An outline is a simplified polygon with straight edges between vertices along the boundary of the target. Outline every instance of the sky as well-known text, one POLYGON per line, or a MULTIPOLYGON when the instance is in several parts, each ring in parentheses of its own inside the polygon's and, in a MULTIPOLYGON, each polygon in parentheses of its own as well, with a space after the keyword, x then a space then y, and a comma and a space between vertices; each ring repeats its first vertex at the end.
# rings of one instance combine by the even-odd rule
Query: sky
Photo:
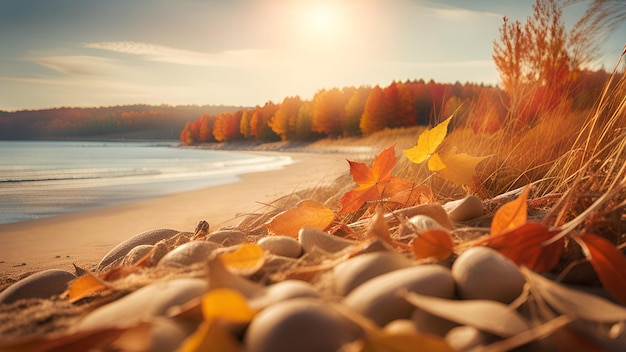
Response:
MULTIPOLYGON (((0 0, 0 110, 38 109, 65 106, 85 107, 138 104, 257 106, 269 101, 280 102, 286 97, 296 95, 310 100, 317 91, 325 88, 368 85, 386 86, 394 80, 433 79, 441 83, 467 82, 497 85, 500 78, 491 57, 493 45, 504 15, 523 22, 532 12, 533 0, 444 0, 440 1, 410 0, 110 0, 0 0)), ((622 27, 601 45, 601 64, 610 70, 623 50, 626 25, 622 27)), ((571 28, 584 11, 584 5, 566 8, 564 15, 567 28, 571 28)))

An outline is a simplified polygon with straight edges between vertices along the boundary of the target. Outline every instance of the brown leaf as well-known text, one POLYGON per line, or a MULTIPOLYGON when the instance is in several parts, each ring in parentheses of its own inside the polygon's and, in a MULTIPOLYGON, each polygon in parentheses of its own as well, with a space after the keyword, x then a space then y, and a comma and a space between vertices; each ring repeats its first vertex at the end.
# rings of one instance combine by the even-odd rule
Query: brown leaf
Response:
POLYGON ((281 213, 274 217, 264 225, 270 232, 279 235, 289 236, 297 238, 299 229, 306 227, 324 230, 327 226, 331 224, 335 217, 334 211, 317 202, 312 200, 304 200, 295 207, 281 213))
POLYGON ((95 276, 89 273, 88 273, 70 282, 67 293, 70 302, 75 302, 92 295, 95 293, 105 290, 111 287, 108 284, 95 276))
POLYGON ((550 230, 548 226, 536 223, 526 223, 512 230, 496 235, 489 236, 477 243, 480 245, 484 245, 492 248, 500 252, 518 265, 527 267, 538 272, 544 272, 553 268, 559 261, 564 249, 564 237, 549 244, 544 243, 560 233, 558 231, 550 230))
POLYGON ((454 248, 454 244, 449 232, 443 229, 432 229, 427 231, 422 232, 410 242, 411 250, 417 259, 434 258, 441 261, 446 259, 452 255, 454 248))
POLYGON ((582 248, 586 256, 590 261, 604 287, 611 295, 614 298, 621 303, 626 305, 626 257, 607 240, 601 237, 591 234, 586 233, 573 237, 582 248))
POLYGON ((493 218, 490 233, 493 236, 512 230, 526 223, 527 219, 527 199, 530 188, 527 186, 522 192, 518 198, 505 204, 498 209, 493 218))

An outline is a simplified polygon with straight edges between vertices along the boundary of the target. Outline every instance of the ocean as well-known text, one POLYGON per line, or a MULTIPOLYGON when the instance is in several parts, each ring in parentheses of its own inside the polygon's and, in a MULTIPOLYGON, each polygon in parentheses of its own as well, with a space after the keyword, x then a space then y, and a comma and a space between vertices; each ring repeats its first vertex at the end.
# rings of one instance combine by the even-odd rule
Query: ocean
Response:
POLYGON ((244 152, 218 151, 200 149, 178 148, 176 142, 91 142, 69 141, 0 141, 0 224, 45 218, 63 214, 155 197, 238 181, 240 174, 277 169, 294 162, 290 157, 248 154, 244 152))

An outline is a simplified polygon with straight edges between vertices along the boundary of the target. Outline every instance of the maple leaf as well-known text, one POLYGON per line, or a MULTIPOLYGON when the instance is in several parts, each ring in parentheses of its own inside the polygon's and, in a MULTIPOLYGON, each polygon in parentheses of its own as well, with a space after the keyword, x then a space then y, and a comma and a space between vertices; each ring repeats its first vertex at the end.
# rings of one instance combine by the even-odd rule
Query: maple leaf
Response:
POLYGON ((573 236, 576 241, 583 249, 585 255, 590 261, 600 280, 604 287, 611 295, 614 298, 622 304, 626 304, 626 256, 618 250, 607 240, 603 238, 589 233, 573 236))
POLYGON ((391 196, 397 192, 407 187, 407 180, 395 177, 391 175, 391 171, 395 167, 397 160, 395 153, 395 144, 377 155, 370 168, 365 163, 349 161, 350 168, 350 172, 355 183, 357 183, 358 187, 347 192, 339 199, 342 207, 337 214, 344 214, 358 210, 364 204, 370 201, 381 199, 384 197, 391 196))

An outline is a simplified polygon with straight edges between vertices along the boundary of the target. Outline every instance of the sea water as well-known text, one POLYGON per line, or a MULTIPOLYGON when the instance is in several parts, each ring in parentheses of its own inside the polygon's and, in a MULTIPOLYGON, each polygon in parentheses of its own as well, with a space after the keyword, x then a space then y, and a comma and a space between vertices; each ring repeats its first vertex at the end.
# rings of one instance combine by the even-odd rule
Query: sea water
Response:
POLYGON ((276 169, 293 162, 288 156, 257 155, 238 152, 183 148, 179 148, 175 142, 90 142, 68 141, 0 141, 0 224, 44 218, 62 214, 154 197, 239 181, 238 174, 276 169))

